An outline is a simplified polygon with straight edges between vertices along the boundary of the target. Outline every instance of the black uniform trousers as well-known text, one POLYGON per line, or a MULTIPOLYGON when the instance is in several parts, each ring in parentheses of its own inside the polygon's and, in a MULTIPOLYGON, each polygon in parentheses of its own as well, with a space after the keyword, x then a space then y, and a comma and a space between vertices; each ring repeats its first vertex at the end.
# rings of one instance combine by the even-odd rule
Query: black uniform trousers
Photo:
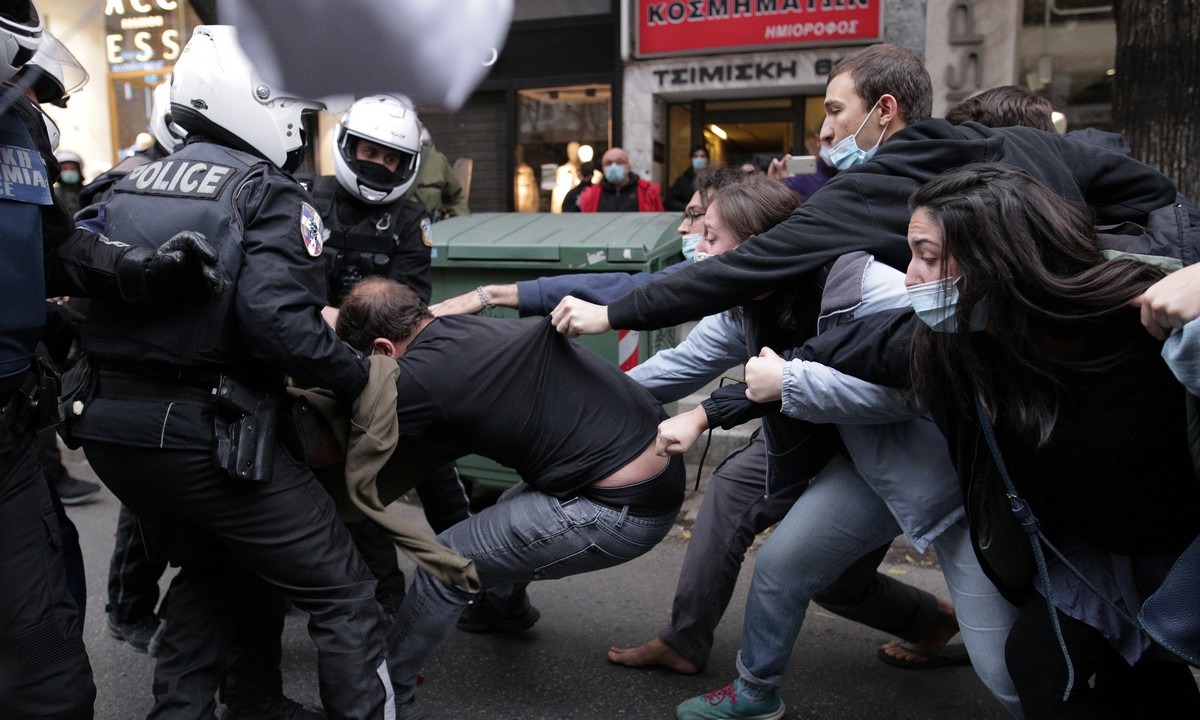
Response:
POLYGON ((106 610, 116 622, 123 624, 132 623, 154 614, 159 598, 159 580, 166 569, 167 564, 165 560, 150 557, 144 541, 138 519, 126 506, 122 505, 119 513, 113 553, 110 562, 108 581, 108 603, 106 610))
POLYGON ((19 433, 0 433, 0 718, 59 718, 71 720, 92 718, 95 689, 90 665, 82 639, 82 617, 75 601, 67 591, 63 557, 64 538, 48 485, 37 460, 37 440, 32 430, 19 433))
POLYGON ((383 683, 382 611, 374 598, 375 582, 336 515, 332 500, 318 483, 309 469, 293 461, 282 446, 276 446, 273 479, 265 484, 234 481, 214 464, 212 452, 207 450, 147 449, 85 440, 85 454, 109 487, 141 519, 148 543, 181 569, 170 590, 170 619, 163 634, 154 680, 156 704, 150 718, 210 718, 214 707, 213 693, 227 667, 232 666, 236 675, 254 676, 258 682, 277 684, 277 680, 263 679, 262 665, 279 659, 255 657, 276 654, 282 611, 270 588, 277 589, 309 617, 309 633, 318 649, 320 692, 329 718, 382 718, 391 689, 383 683), (255 664, 256 672, 236 673, 240 662, 255 664), (362 648, 378 649, 364 654, 362 648))

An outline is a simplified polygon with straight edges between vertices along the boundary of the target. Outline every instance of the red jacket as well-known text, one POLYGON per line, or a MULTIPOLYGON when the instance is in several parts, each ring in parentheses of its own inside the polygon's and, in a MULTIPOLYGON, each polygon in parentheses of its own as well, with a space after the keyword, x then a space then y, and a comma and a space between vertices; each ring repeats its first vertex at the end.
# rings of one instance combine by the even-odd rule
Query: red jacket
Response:
MULTIPOLYGON (((637 177, 637 199, 639 212, 660 212, 664 211, 659 185, 637 177)), ((579 195, 579 205, 582 212, 598 212, 603 182, 588 187, 579 195)))

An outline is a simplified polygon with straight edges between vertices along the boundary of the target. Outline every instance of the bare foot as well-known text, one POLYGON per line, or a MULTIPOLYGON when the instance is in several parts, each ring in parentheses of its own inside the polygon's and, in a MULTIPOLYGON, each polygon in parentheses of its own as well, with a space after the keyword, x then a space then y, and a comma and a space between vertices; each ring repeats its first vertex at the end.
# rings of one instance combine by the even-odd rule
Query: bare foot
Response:
POLYGON ((607 654, 608 659, 613 663, 631 667, 664 667, 682 674, 696 674, 701 668, 685 658, 659 638, 655 638, 635 648, 628 649, 615 647, 610 648, 607 654))
POLYGON ((880 647, 880 652, 900 661, 913 664, 921 664, 929 661, 930 657, 936 656, 958 632, 958 626, 953 606, 948 602, 939 598, 937 614, 931 629, 918 643, 907 645, 919 651, 915 653, 905 647, 902 641, 894 640, 880 647))

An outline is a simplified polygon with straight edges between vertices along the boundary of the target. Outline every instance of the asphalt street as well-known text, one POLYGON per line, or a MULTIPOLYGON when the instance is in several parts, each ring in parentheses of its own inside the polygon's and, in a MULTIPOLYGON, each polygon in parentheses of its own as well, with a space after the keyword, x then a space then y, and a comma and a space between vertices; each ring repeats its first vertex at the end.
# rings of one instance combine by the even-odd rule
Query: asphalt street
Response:
MULTIPOLYGON (((604 653, 610 645, 634 645, 652 637, 667 620, 675 582, 689 533, 682 524, 652 553, 620 567, 576 577, 533 584, 531 594, 543 617, 533 629, 519 636, 475 635, 455 631, 425 670, 419 697, 429 720, 532 720, 638 718, 674 718, 674 706, 686 698, 722 687, 735 676, 735 661, 752 553, 725 621, 718 629, 710 666, 695 677, 659 670, 633 670, 608 663, 604 653)), ((876 649, 890 637, 832 615, 814 606, 805 623, 782 692, 789 709, 787 718, 856 719, 999 720, 1005 714, 967 667, 915 671, 892 668, 876 660, 876 649)), ((80 531, 88 576, 88 602, 85 637, 98 689, 96 720, 127 720, 144 717, 151 705, 152 659, 111 638, 105 628, 106 577, 119 503, 106 488, 94 501, 67 510, 80 531)), ((315 676, 315 650, 306 633, 304 616, 294 610, 288 617, 283 639, 285 692, 296 701, 319 705, 315 676)), ((945 596, 945 587, 939 571, 926 559, 901 549, 890 557, 884 570, 945 596)), ((81 478, 96 479, 81 453, 66 453, 68 468, 81 478)), ((400 502, 393 511, 419 520, 420 509, 400 502)))

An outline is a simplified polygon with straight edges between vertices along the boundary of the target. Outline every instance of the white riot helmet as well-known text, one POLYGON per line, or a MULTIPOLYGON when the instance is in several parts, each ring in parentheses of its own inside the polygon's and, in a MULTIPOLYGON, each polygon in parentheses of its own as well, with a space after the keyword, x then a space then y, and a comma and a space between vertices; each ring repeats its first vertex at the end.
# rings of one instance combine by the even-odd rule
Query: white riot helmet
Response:
POLYGON ((302 159, 306 141, 303 130, 303 115, 324 108, 321 103, 292 95, 263 81, 238 44, 235 28, 224 25, 197 26, 174 67, 170 94, 173 120, 188 132, 207 136, 238 149, 255 152, 286 171, 294 170, 302 159))
POLYGON ((152 100, 148 128, 155 141, 169 153, 174 153, 186 138, 186 131, 173 121, 172 109, 170 99, 171 86, 169 81, 156 86, 152 92, 151 99, 152 100))
POLYGON ((56 152, 55 158, 60 164, 66 162, 72 162, 78 165, 82 171, 83 163, 82 158, 76 153, 72 151, 66 151, 56 152))
POLYGON ((0 82, 8 80, 33 57, 39 47, 43 31, 43 27, 38 11, 30 0, 9 0, 0 11, 0 82))
POLYGON ((352 105, 335 130, 336 151, 334 155, 335 177, 346 191, 370 204, 387 204, 395 201, 409 189, 415 180, 419 163, 420 141, 420 125, 415 111, 407 100, 396 96, 381 94, 360 99, 352 105), (381 164, 356 159, 356 149, 360 140, 366 140, 396 151, 400 154, 400 162, 395 171, 389 171, 381 164))
POLYGON ((41 43, 37 51, 22 70, 19 84, 23 87, 27 86, 32 88, 39 103, 50 103, 64 108, 69 96, 83 88, 89 79, 89 75, 75 56, 48 30, 44 30, 41 43))

